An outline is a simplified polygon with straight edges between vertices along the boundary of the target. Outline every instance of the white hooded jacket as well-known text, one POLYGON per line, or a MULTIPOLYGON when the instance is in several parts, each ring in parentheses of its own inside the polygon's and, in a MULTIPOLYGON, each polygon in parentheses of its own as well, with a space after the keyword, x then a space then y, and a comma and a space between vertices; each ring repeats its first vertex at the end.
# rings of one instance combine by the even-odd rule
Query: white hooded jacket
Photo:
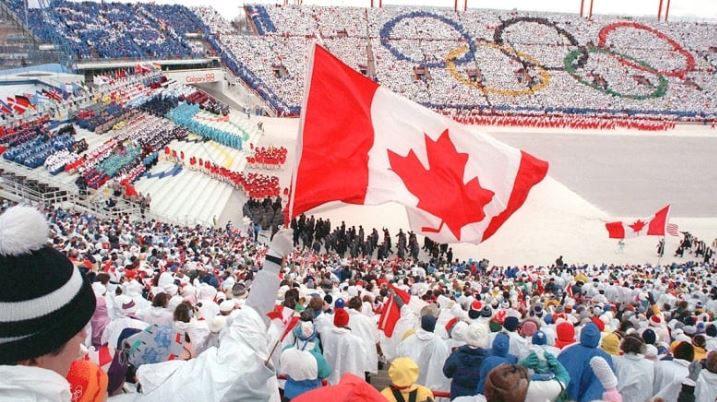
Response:
POLYGON ((695 402, 714 402, 717 397, 717 373, 712 373, 703 368, 696 382, 695 395, 695 402))
POLYGON ((363 379, 364 371, 367 366, 367 347, 364 341, 346 328, 340 328, 334 327, 322 334, 323 355, 333 370, 327 379, 331 385, 336 385, 345 373, 351 373, 363 379))
POLYGON ((409 357, 415 361, 420 370, 419 378, 417 383, 435 390, 446 390, 450 388, 450 380, 445 377, 442 370, 446 360, 449 356, 451 351, 443 340, 438 336, 431 332, 426 331, 422 329, 418 329, 415 334, 410 336, 401 342, 397 351, 397 357, 409 357))
POLYGON ((623 356, 613 356, 613 361, 615 368, 615 374, 618 380, 618 384, 617 388, 623 397, 623 402, 643 402, 649 400, 653 394, 654 375, 655 371, 653 362, 644 358, 642 355, 627 354, 623 356))
POLYGON ((658 396, 662 398, 666 401, 676 401, 680 392, 682 380, 688 376, 689 372, 688 368, 689 362, 679 359, 675 359, 671 361, 660 361, 655 364, 655 374, 653 392, 654 396, 658 396))
POLYGON ((27 402, 71 402, 71 397, 69 383, 61 376, 55 372, 50 370, 36 367, 22 366, 14 366, 0 365, 0 401, 27 402))
POLYGON ((378 369, 378 355, 376 345, 379 339, 379 336, 376 319, 367 316, 353 309, 349 309, 348 311, 350 319, 349 323, 352 333, 360 338, 364 341, 367 350, 366 363, 367 365, 364 371, 375 374, 378 369))
POLYGON ((184 361, 175 360, 156 364, 142 365, 136 373, 142 388, 142 394, 138 394, 135 401, 140 402, 163 402, 169 400, 180 402, 207 401, 271 401, 277 387, 275 371, 263 363, 268 357, 268 340, 266 324, 253 308, 246 306, 238 314, 222 337, 219 348, 211 347, 192 360, 184 361))

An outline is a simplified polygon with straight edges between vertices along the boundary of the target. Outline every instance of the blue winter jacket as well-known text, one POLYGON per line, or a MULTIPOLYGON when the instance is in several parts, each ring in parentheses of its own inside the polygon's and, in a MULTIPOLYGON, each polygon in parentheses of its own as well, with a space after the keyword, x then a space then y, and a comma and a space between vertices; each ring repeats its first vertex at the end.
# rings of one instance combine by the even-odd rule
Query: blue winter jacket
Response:
POLYGON ((582 329, 580 337, 580 343, 569 346, 562 350, 558 357, 558 361, 565 367, 570 376, 570 380, 567 390, 570 399, 580 402, 587 402, 595 400, 600 400, 604 391, 603 386, 594 374, 589 364, 591 358, 595 356, 603 357, 614 371, 614 366, 610 355, 597 347, 600 341, 600 331, 594 323, 590 323, 582 329))
POLYGON ((504 333, 498 333, 494 339, 490 356, 485 359, 481 365, 479 379, 476 389, 476 394, 483 394, 484 391, 485 381, 489 372, 494 368, 502 364, 513 364, 517 363, 517 357, 508 353, 509 347, 509 336, 504 333))
POLYGON ((479 378, 481 365, 488 354, 483 348, 473 348, 466 345, 454 351, 448 358, 444 364, 443 369, 444 375, 448 378, 452 378, 450 393, 450 398, 454 399, 461 396, 470 396, 474 395, 479 378))

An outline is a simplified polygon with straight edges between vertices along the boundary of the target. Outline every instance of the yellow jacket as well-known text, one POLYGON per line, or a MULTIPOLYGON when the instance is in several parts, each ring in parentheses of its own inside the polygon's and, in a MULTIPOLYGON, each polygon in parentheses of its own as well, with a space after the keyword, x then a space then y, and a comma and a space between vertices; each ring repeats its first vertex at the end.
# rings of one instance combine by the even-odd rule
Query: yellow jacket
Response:
MULTIPOLYGON (((400 390, 402 396, 405 402, 408 402, 412 391, 417 390, 417 394, 416 401, 421 402, 428 400, 428 398, 435 399, 431 390, 421 385, 415 384, 411 386, 400 390)), ((387 387, 380 392, 389 402, 398 402, 394 396, 391 387, 387 387)))

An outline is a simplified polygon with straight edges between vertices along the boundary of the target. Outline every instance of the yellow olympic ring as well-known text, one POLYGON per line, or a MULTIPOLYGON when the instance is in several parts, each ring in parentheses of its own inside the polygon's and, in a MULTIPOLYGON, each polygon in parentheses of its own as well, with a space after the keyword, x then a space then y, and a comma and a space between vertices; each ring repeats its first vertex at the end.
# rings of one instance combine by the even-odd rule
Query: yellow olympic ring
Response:
POLYGON ((540 62, 533 57, 525 53, 504 45, 499 45, 491 43, 477 42, 477 48, 486 47, 500 50, 511 54, 517 57, 527 60, 537 68, 540 79, 540 83, 532 87, 518 90, 512 89, 504 89, 493 87, 483 86, 472 81, 466 78, 456 69, 455 60, 460 57, 468 51, 468 47, 466 45, 450 50, 446 58, 446 67, 450 75, 459 82, 465 85, 473 87, 487 94, 516 97, 521 96, 532 95, 546 88, 549 84, 552 78, 550 73, 540 66, 540 62))

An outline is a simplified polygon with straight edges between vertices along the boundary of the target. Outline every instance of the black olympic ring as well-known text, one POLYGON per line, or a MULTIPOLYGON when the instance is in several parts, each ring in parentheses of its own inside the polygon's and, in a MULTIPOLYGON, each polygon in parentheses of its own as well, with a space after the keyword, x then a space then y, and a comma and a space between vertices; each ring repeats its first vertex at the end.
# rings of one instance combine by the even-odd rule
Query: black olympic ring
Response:
MULTIPOLYGON (((567 39, 571 46, 575 47, 580 51, 580 55, 577 59, 577 63, 581 66, 585 64, 589 56, 588 51, 586 46, 580 45, 576 38, 568 31, 560 27, 555 23, 544 18, 536 17, 516 17, 503 21, 495 30, 493 40, 498 45, 504 45, 504 41, 503 36, 506 29, 511 26, 523 22, 534 23, 546 26, 555 29, 557 33, 567 39)), ((531 67, 535 65, 529 61, 522 59, 514 53, 502 51, 509 57, 526 66, 531 67)), ((564 66, 562 62, 557 66, 548 66, 541 64, 536 66, 546 70, 557 71, 564 71, 564 66)))

